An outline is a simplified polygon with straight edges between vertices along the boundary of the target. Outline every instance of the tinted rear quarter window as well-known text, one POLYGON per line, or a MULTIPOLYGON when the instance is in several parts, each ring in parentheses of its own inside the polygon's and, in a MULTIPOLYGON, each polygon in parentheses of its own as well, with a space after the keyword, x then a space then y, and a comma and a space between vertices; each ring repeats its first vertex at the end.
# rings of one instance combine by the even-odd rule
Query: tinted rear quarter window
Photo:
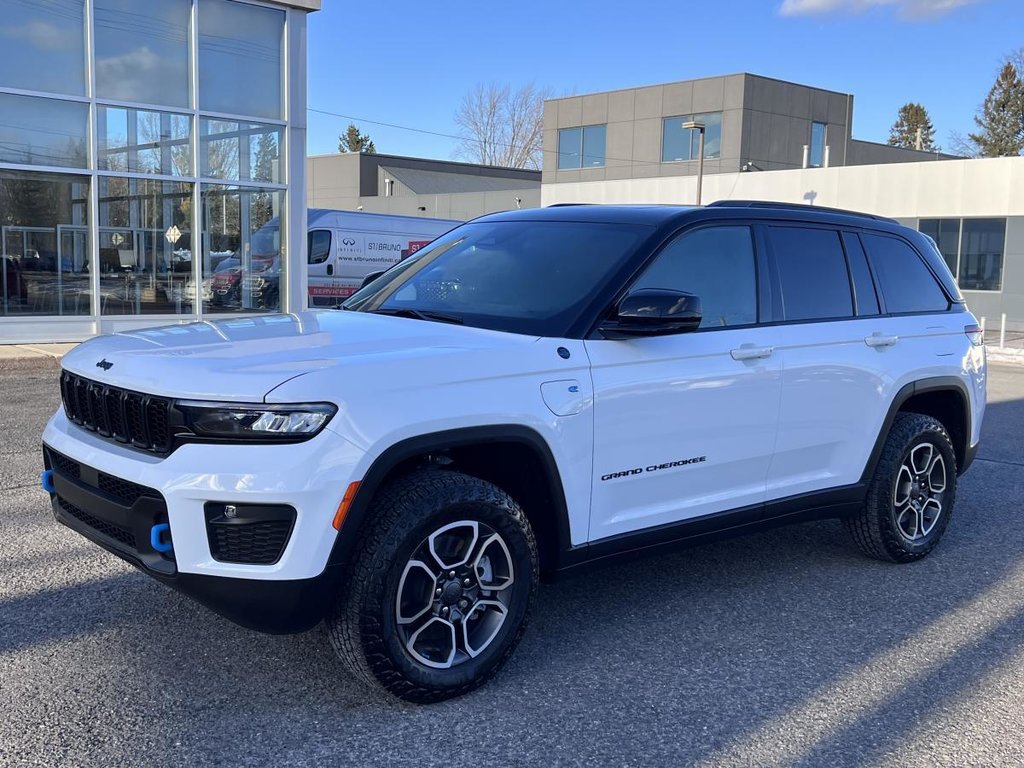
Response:
POLYGON ((781 284, 784 318, 788 321, 820 320, 853 317, 853 306, 850 279, 845 256, 840 242, 838 230, 798 227, 773 226, 769 228, 769 237, 781 284))
POLYGON ((867 258, 858 236, 853 233, 844 233, 843 238, 851 273, 853 277, 856 300, 856 310, 858 316, 871 316, 878 315, 880 310, 875 288, 867 262, 867 258))
POLYGON ((886 311, 891 314, 946 311, 949 307, 949 300, 919 254, 905 242, 895 237, 876 234, 863 234, 863 240, 880 287, 886 311))

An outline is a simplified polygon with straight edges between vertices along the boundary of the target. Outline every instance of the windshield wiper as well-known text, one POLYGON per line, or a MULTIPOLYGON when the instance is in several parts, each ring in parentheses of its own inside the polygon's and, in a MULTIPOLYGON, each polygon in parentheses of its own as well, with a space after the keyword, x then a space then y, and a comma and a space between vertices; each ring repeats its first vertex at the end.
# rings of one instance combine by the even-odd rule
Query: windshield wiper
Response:
POLYGON ((410 318, 431 321, 436 321, 454 324, 463 324, 464 320, 461 316, 447 313, 428 310, 421 310, 409 308, 401 308, 397 309, 389 308, 381 308, 369 311, 370 314, 380 314, 410 318))

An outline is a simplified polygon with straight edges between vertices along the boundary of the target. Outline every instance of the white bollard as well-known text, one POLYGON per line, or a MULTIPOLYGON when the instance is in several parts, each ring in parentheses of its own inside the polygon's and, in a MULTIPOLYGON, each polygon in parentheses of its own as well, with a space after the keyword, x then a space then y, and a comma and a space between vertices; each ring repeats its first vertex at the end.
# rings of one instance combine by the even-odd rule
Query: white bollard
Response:
POLYGON ((1000 337, 999 348, 1005 348, 1006 321, 1006 313, 1002 313, 1001 318, 1000 337))

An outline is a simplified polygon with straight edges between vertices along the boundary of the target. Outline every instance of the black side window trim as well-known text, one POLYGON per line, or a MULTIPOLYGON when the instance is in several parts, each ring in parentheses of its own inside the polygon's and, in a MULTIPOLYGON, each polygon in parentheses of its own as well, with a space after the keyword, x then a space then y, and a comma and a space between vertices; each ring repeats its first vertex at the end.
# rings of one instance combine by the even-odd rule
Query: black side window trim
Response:
POLYGON ((754 257, 756 314, 758 321, 753 323, 731 326, 699 328, 691 333, 704 333, 753 328, 766 324, 762 310, 762 304, 768 295, 763 288, 763 269, 765 265, 762 242, 758 231, 760 227, 757 221, 738 219, 721 220, 696 222, 669 233, 663 240, 638 266, 599 315, 585 338, 603 340, 598 330, 603 322, 609 318, 611 312, 639 279, 670 245, 684 235, 703 229, 729 227, 745 227, 749 230, 754 257))
POLYGON ((848 269, 850 273, 851 283, 853 291, 855 318, 886 316, 885 307, 877 277, 874 272, 865 244, 858 231, 845 229, 840 232, 842 245, 847 258, 848 269), (878 314, 866 313, 862 314, 857 301, 856 278, 850 261, 849 248, 846 240, 855 238, 860 246, 871 283, 871 289, 874 293, 879 309, 878 314))

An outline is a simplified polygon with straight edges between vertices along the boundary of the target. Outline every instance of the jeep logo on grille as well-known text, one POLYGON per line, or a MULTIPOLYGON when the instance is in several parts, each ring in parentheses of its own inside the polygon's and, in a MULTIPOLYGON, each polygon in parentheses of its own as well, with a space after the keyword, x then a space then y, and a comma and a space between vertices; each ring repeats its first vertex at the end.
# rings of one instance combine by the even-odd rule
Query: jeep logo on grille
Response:
POLYGON ((95 365, 95 366, 104 370, 104 371, 108 371, 113 365, 113 363, 109 362, 105 359, 103 359, 95 365))

